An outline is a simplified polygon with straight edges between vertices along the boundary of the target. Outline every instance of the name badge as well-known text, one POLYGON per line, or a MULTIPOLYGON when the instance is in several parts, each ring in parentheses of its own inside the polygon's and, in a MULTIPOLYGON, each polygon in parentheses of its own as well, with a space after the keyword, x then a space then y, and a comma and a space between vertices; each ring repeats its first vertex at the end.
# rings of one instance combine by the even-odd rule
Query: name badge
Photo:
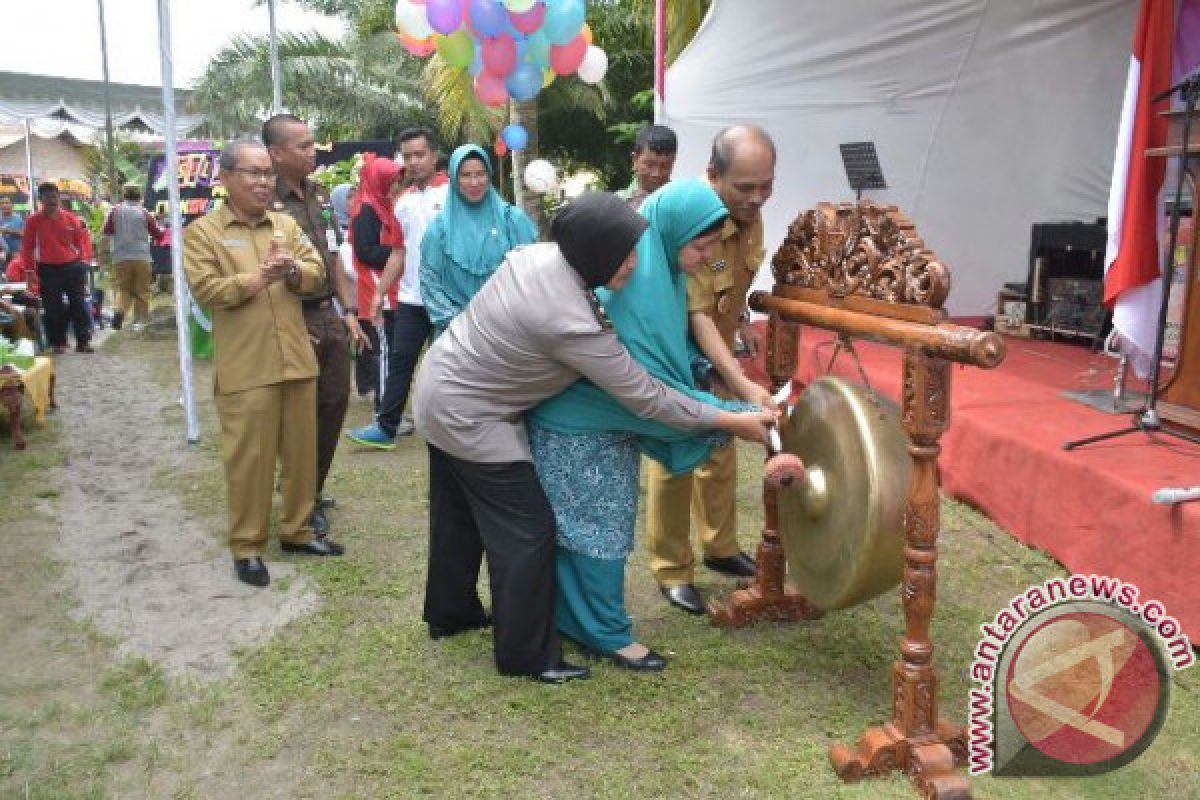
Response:
POLYGON ((245 249, 249 247, 249 243, 247 241, 239 239, 226 239, 221 241, 221 244, 228 248, 237 249, 245 249))

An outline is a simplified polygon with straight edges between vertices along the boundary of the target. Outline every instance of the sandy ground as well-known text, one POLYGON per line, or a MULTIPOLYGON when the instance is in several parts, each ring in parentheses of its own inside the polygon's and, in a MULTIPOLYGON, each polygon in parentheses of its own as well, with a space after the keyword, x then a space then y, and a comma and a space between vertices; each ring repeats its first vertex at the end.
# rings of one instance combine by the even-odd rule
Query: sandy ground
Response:
POLYGON ((235 649, 264 642, 275 629, 316 609, 318 597, 289 564, 270 563, 273 585, 267 590, 250 588, 235 580, 228 550, 169 493, 155 488, 168 468, 202 456, 188 452, 181 430, 168 429, 162 420, 162 409, 179 401, 159 387, 136 359, 98 352, 94 355, 68 354, 57 359, 57 397, 71 399, 60 406, 68 461, 61 482, 62 533, 57 556, 63 561, 68 588, 79 599, 78 618, 91 618, 101 632, 118 640, 121 655, 142 656, 160 664, 169 674, 217 678, 233 669, 235 649), (292 577, 281 591, 280 577, 292 577))

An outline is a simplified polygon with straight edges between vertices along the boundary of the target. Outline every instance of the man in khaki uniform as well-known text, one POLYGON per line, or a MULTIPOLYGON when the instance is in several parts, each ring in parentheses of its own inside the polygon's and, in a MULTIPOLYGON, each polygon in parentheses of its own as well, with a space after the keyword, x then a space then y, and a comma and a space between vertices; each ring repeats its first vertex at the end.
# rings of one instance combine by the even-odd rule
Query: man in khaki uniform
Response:
POLYGON ((215 402, 222 427, 222 454, 231 524, 230 543, 238 579, 253 586, 267 586, 270 578, 261 558, 267 542, 276 462, 280 460, 283 507, 279 526, 282 550, 317 555, 341 555, 343 548, 326 538, 316 539, 307 523, 313 507, 316 478, 316 361, 303 318, 300 294, 312 292, 323 281, 324 271, 319 254, 291 217, 268 210, 275 192, 275 173, 267 150, 255 141, 241 140, 231 143, 220 157, 221 180, 228 194, 225 205, 188 226, 185 237, 185 268, 194 297, 213 312, 215 402))
MULTIPOLYGON (((697 274, 688 277, 689 320, 693 339, 715 369, 714 392, 727 399, 739 399, 774 409, 771 393, 744 376, 733 353, 737 332, 744 315, 748 290, 764 258, 762 208, 774 189, 775 148, 768 134, 757 126, 735 126, 724 130, 715 137, 707 175, 731 214, 724 227, 718 256, 697 274)), ((739 578, 754 575, 755 561, 740 549, 737 538, 736 507, 736 448, 731 444, 713 451, 712 457, 692 473, 673 476, 651 459, 648 464, 647 536, 653 574, 668 602, 690 613, 704 614, 704 605, 694 585, 695 560, 690 541, 691 523, 697 528, 707 568, 739 578)))

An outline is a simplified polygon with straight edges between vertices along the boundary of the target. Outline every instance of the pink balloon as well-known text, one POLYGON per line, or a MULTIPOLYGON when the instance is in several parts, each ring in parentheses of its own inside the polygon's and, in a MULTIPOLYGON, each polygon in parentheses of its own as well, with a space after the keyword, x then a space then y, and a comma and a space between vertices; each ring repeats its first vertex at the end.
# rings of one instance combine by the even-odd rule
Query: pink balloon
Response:
POLYGON ((485 70, 480 72, 475 79, 475 92, 480 101, 489 106, 503 106, 507 101, 509 96, 503 78, 498 77, 485 70))
POLYGON ((529 11, 522 13, 516 13, 510 12, 510 16, 513 27, 521 33, 528 35, 538 30, 542 25, 545 18, 547 9, 545 3, 539 2, 529 11))
POLYGON ((408 52, 413 55, 422 58, 426 57, 433 53, 436 49, 436 43, 433 37, 424 40, 416 39, 405 34, 397 34, 400 38, 403 45, 408 52))
POLYGON ((518 54, 516 42, 509 34, 505 33, 495 37, 483 39, 482 50, 482 60, 485 70, 502 79, 508 76, 513 70, 516 64, 518 54))
POLYGON ((550 50, 550 67, 559 75, 565 76, 576 72, 586 55, 588 45, 585 37, 581 33, 565 45, 553 45, 550 50))

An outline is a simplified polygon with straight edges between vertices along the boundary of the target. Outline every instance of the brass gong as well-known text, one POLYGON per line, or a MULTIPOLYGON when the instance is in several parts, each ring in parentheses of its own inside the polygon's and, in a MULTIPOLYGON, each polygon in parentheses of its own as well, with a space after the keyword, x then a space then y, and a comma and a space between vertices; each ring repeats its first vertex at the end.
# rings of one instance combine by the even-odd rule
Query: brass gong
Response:
POLYGON ((897 584, 902 576, 904 543, 903 516, 912 460, 907 451, 898 406, 884 398, 873 396, 859 386, 837 378, 823 377, 809 385, 781 430, 783 450, 801 457, 807 470, 807 484, 778 491, 778 532, 784 546, 791 580, 798 592, 817 608, 831 610, 849 607, 874 597, 897 584))

